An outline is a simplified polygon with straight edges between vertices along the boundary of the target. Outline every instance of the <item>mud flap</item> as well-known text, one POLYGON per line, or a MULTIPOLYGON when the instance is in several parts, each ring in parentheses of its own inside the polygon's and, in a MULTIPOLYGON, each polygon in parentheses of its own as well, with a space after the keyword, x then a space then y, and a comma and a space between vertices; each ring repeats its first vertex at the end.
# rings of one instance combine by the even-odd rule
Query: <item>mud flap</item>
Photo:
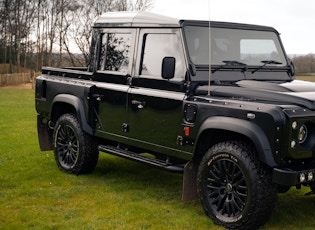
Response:
POLYGON ((183 181, 182 196, 182 200, 185 201, 190 201, 197 200, 199 199, 199 195, 197 189, 197 181, 198 165, 197 165, 193 162, 189 162, 185 165, 184 170, 183 181))
POLYGON ((44 123, 42 122, 43 118, 42 116, 38 115, 37 118, 37 130, 39 143, 41 151, 48 151, 53 149, 52 142, 52 134, 48 126, 48 122, 44 123))

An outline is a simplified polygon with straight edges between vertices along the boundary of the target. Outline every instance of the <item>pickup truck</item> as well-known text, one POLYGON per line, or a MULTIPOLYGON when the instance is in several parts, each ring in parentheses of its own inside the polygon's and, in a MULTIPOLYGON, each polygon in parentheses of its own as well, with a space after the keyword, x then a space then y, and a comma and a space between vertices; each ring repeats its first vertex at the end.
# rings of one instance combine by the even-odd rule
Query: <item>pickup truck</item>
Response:
POLYGON ((57 166, 64 172, 77 175, 92 172, 97 163, 100 151, 136 161, 173 172, 183 173, 183 200, 199 199, 205 212, 215 223, 231 229, 254 229, 264 224, 272 214, 277 193, 284 193, 292 187, 308 186, 312 194, 315 189, 315 84, 294 79, 294 66, 286 54, 278 32, 272 27, 212 21, 181 20, 146 12, 119 12, 102 14, 94 23, 90 49, 90 59, 87 68, 63 68, 43 67, 41 76, 37 77, 35 97, 39 143, 42 151, 53 150, 57 166))

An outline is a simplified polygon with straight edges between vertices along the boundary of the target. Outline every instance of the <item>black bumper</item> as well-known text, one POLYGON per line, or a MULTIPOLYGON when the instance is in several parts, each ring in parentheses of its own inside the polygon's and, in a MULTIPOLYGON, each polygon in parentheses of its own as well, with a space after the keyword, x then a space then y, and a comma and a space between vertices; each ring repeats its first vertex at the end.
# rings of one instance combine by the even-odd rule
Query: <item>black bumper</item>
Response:
POLYGON ((315 169, 304 170, 300 171, 296 171, 289 169, 282 169, 274 168, 273 171, 273 182, 280 185, 291 186, 297 185, 300 184, 304 184, 315 183, 315 169))

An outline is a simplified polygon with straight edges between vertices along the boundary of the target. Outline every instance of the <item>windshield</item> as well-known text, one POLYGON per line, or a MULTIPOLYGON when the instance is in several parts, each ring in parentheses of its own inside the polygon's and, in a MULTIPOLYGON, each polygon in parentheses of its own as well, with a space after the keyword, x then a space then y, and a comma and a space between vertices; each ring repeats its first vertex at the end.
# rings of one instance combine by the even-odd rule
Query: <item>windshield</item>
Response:
MULTIPOLYGON (((277 34, 271 31, 263 31, 239 29, 221 28, 215 28, 211 27, 211 65, 223 65, 231 62, 249 66, 260 66, 268 61, 268 66, 285 66, 287 65, 285 56, 283 52, 277 34)), ((189 53, 191 61, 196 65, 209 65, 209 28, 200 26, 186 26, 184 30, 189 53)))

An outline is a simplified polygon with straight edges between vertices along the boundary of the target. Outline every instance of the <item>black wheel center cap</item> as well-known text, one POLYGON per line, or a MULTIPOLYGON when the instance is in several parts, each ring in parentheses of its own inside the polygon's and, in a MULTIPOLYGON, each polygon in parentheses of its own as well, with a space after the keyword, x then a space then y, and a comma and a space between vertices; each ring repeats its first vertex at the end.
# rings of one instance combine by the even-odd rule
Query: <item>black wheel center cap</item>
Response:
POLYGON ((232 192, 233 188, 233 185, 229 183, 227 183, 226 186, 226 191, 228 192, 232 192))

